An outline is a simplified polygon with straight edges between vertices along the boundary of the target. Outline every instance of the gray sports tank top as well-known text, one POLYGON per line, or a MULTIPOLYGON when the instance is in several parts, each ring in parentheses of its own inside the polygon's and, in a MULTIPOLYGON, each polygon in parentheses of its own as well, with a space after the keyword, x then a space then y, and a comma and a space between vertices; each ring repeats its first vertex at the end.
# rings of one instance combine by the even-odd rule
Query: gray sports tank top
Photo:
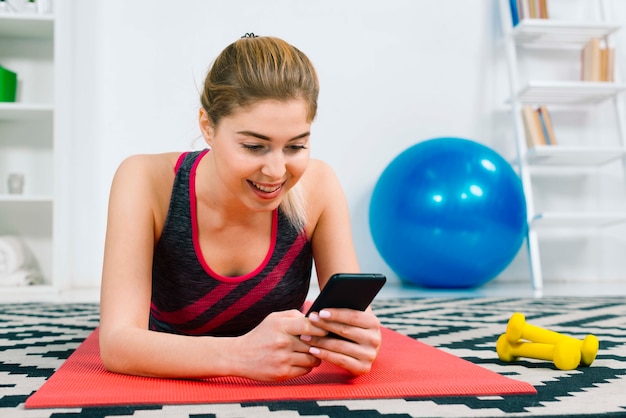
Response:
POLYGON ((264 261, 251 273, 237 277, 225 277, 214 272, 206 262, 200 250, 197 229, 195 182, 196 167, 201 159, 209 150, 182 154, 178 164, 168 213, 162 233, 154 252, 152 280, 152 299, 150 315, 150 329, 158 331, 189 335, 237 336, 248 332, 260 323, 270 312, 301 308, 308 292, 312 266, 312 249, 304 230, 298 232, 278 208, 273 213, 271 244, 264 261))

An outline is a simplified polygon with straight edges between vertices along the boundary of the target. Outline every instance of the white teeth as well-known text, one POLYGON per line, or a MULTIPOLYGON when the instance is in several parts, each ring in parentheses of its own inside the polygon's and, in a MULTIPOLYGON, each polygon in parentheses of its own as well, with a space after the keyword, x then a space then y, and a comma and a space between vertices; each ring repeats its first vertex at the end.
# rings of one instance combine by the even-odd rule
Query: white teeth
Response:
POLYGON ((280 190, 281 185, 280 185, 273 187, 268 187, 260 185, 254 182, 250 182, 254 185, 254 187, 264 192, 269 193, 277 191, 279 188, 280 190))

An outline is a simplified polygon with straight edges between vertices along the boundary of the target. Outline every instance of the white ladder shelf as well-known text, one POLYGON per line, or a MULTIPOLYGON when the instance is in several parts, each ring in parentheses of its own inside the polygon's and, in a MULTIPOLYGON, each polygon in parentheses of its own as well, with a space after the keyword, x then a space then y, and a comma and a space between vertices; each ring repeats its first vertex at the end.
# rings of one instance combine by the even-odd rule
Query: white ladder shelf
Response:
POLYGON ((620 159, 626 167, 626 110, 623 97, 626 85, 619 82, 616 68, 616 82, 550 81, 530 81, 520 86, 517 47, 540 49, 582 49, 591 38, 606 38, 618 31, 622 25, 605 22, 606 5, 604 0, 599 5, 603 22, 569 22, 546 19, 523 19, 513 28, 509 0, 500 0, 500 17, 509 78, 510 94, 509 102, 512 116, 517 156, 516 163, 522 183, 526 199, 528 219, 528 228, 526 243, 532 287, 538 291, 544 287, 539 246, 538 230, 557 227, 599 228, 626 222, 626 212, 596 213, 573 213, 559 212, 537 213, 534 204, 531 166, 569 167, 596 166, 620 159), (522 113, 522 105, 558 105, 573 106, 600 103, 608 100, 612 101, 616 115, 619 144, 612 148, 589 147, 549 146, 527 148, 522 113))

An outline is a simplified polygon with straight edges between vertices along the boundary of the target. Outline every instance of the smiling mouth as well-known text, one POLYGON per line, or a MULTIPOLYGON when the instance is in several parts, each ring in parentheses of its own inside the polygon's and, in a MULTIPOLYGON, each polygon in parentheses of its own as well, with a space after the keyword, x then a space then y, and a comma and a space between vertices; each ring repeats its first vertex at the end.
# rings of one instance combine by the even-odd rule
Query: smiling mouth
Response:
POLYGON ((255 188, 260 191, 267 193, 273 193, 277 191, 282 188, 283 184, 282 183, 277 185, 271 186, 265 186, 252 181, 248 182, 255 188))

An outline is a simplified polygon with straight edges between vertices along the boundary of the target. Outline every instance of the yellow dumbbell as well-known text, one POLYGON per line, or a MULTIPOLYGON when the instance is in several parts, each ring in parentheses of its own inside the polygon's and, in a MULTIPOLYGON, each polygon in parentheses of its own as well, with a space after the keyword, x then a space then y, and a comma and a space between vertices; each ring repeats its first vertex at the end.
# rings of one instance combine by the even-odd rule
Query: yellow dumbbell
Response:
POLYGON ((565 370, 572 370, 579 366, 581 355, 579 348, 572 342, 564 340, 560 341, 555 344, 551 344, 528 342, 520 342, 510 343, 506 334, 502 334, 497 341, 496 348, 500 360, 507 362, 515 361, 522 357, 552 361, 558 369, 565 370))
POLYGON ((511 343, 515 343, 521 339, 527 340, 532 342, 550 344, 555 344, 560 341, 569 341, 576 344, 581 353, 581 366, 590 366, 595 359, 599 348, 599 339, 593 335, 589 334, 582 340, 526 323, 525 316, 517 311, 511 317, 508 323, 506 331, 507 340, 511 343))

